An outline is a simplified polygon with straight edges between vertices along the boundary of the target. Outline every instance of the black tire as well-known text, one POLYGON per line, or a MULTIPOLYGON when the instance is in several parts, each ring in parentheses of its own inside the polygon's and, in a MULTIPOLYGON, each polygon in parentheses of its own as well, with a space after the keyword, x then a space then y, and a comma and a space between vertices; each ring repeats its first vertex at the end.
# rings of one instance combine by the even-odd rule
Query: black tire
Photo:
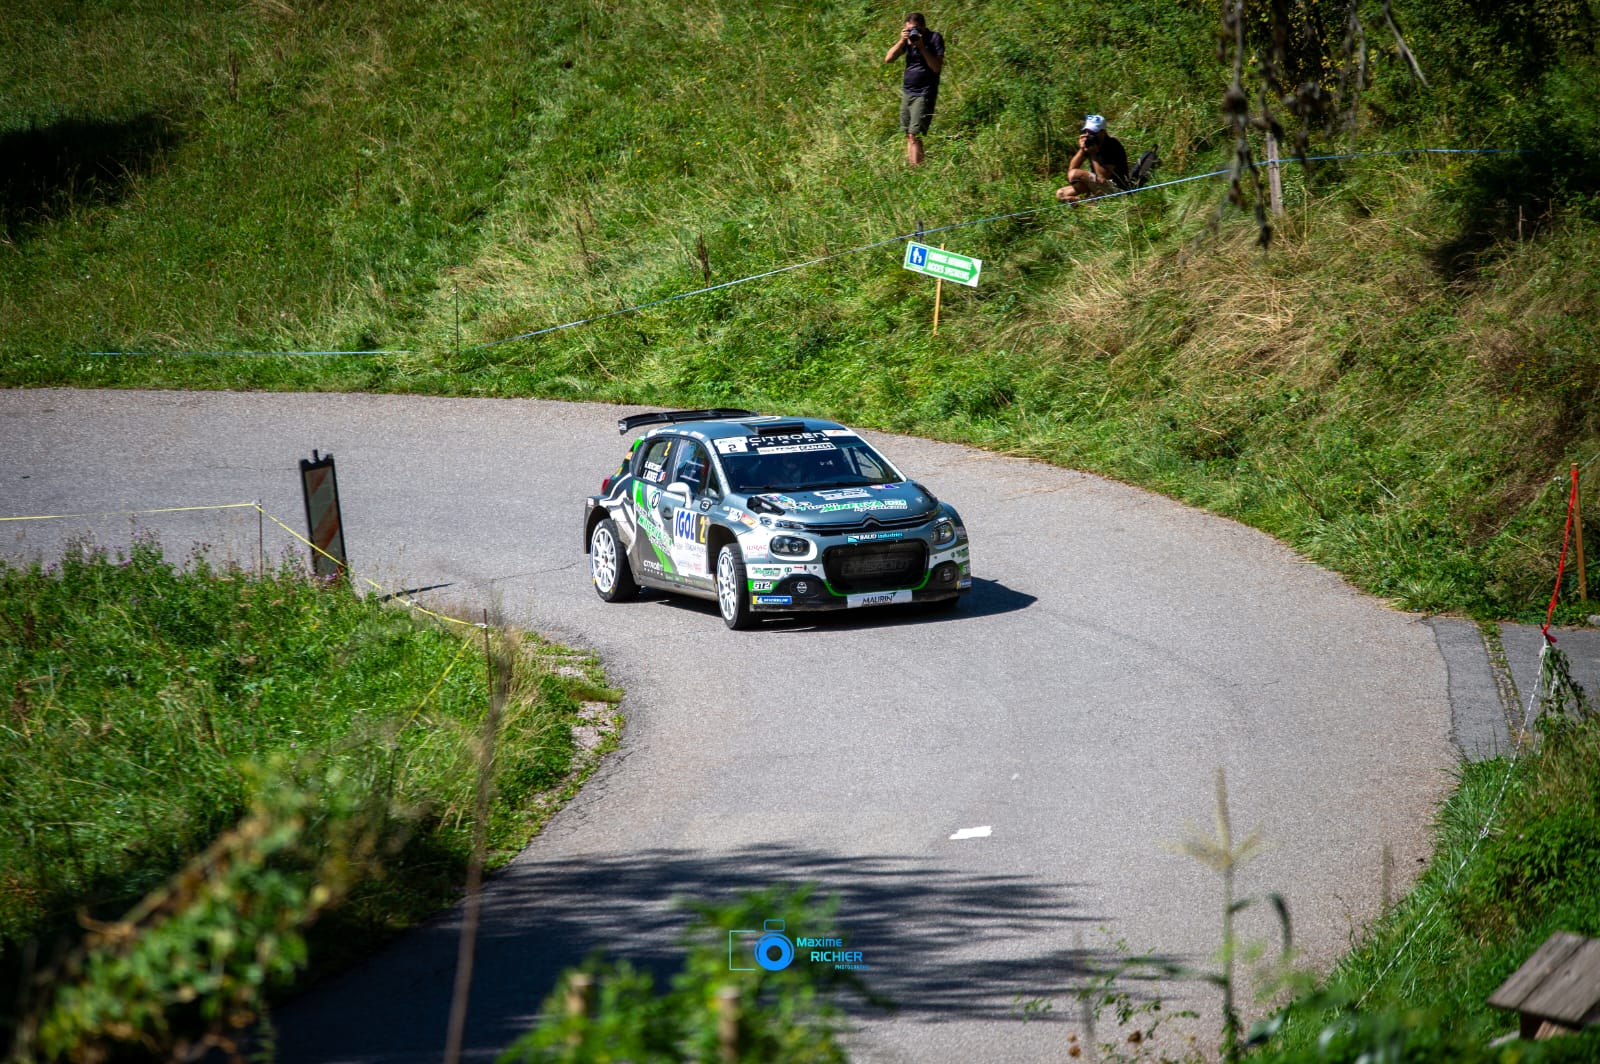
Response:
POLYGON ((598 522, 591 533, 589 549, 592 581, 598 594, 604 601, 613 603, 631 600, 637 596, 639 588, 634 578, 614 521, 608 518, 598 522))
POLYGON ((716 573, 716 585, 719 610, 727 627, 734 630, 744 630, 754 626, 756 620, 750 601, 745 567, 741 552, 735 543, 727 543, 721 549, 718 555, 716 573))

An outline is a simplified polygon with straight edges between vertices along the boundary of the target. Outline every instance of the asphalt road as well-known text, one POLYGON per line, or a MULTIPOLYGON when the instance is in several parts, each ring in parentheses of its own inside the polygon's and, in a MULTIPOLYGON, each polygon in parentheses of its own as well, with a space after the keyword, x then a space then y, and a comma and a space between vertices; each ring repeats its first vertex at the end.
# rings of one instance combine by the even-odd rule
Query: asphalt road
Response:
MULTIPOLYGON (((626 695, 623 749, 490 889, 467 1038, 473 1057, 485 1059, 531 1022, 558 969, 598 946, 644 964, 668 964, 686 919, 671 898, 720 899, 777 881, 813 881, 838 896, 849 948, 864 952, 873 985, 901 1002, 895 1015, 859 1010, 859 1061, 1063 1060, 1065 1023, 1021 1023, 1015 999, 1061 993, 1085 967, 1112 957, 1105 929, 1132 949, 1207 965, 1217 945, 1220 887, 1213 874, 1163 846, 1212 821, 1214 770, 1226 768, 1236 827, 1259 827, 1271 848, 1241 874, 1240 892, 1279 891, 1289 902, 1307 962, 1328 963, 1380 906, 1386 846, 1403 885, 1427 857, 1427 824, 1455 763, 1447 666, 1433 630, 1419 618, 1391 610, 1253 530, 1096 477, 946 444, 869 434, 899 465, 959 507, 971 534, 975 591, 954 615, 878 612, 729 633, 710 604, 659 597, 607 606, 591 591, 580 543, 580 504, 625 452, 614 423, 622 408, 541 402, 376 396, 53 391, 0 391, 0 515, 83 513, 251 501, 302 528, 296 461, 316 448, 336 454, 350 559, 358 572, 392 588, 449 584, 423 599, 463 610, 494 603, 508 619, 597 650, 626 695)), ((456 948, 456 914, 447 914, 279 1016, 285 1061, 432 1061, 440 1056, 456 948)), ((196 540, 249 563, 258 545, 254 511, 201 512, 0 524, 0 552, 49 555, 73 535, 116 545, 142 527, 180 551, 196 540)), ((1215 1012, 1210 992, 1175 984, 1165 994, 1215 1012)), ((295 546, 269 523, 268 553, 295 546)))

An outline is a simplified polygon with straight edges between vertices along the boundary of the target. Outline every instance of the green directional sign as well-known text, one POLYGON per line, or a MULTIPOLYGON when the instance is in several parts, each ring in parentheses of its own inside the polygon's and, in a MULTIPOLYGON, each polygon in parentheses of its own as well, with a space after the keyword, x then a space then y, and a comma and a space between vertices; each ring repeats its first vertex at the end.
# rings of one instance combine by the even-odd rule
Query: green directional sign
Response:
POLYGON ((982 264, 982 260, 908 241, 903 266, 908 270, 973 287, 977 286, 982 264))

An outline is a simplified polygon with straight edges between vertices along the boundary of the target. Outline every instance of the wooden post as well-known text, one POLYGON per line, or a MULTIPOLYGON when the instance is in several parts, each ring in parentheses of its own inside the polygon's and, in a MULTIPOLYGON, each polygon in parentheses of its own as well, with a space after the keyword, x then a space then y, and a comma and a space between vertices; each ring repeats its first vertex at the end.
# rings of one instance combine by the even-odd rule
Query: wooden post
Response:
MULTIPOLYGON (((569 977, 566 987, 564 1006, 567 1016, 575 1020, 587 1017, 590 1011, 594 985, 594 978, 590 973, 576 972, 569 977)), ((567 1040, 569 1045, 574 1047, 581 1044, 583 1035, 580 1029, 570 1034, 567 1040)))
POLYGON ((479 746, 472 844, 466 874, 466 892, 455 979, 448 1020, 446 1045, 443 1056, 445 1064, 458 1064, 461 1060, 481 909, 481 891, 497 734, 510 683, 510 661, 497 662, 492 643, 488 612, 484 609, 482 626, 485 646, 488 704, 479 746))
POLYGON ((1574 509, 1574 520, 1579 599, 1587 602, 1587 590, 1583 536, 1583 526, 1581 508, 1581 484, 1578 465, 1575 461, 1572 466, 1574 509))
MULTIPOLYGON (((942 297, 942 277, 936 280, 936 296, 933 320, 932 334, 937 335, 939 322, 942 297)), ((945 250, 945 245, 941 243, 940 250, 945 250)))
POLYGON ((1266 150, 1269 172, 1270 205, 1274 216, 1280 216, 1282 212, 1282 189, 1278 147, 1275 136, 1269 131, 1266 135, 1266 150))
POLYGON ((724 1064, 735 1064, 740 1055, 739 1034, 739 990, 735 987, 725 986, 717 989, 716 996, 717 1026, 719 1049, 719 1060, 724 1064))

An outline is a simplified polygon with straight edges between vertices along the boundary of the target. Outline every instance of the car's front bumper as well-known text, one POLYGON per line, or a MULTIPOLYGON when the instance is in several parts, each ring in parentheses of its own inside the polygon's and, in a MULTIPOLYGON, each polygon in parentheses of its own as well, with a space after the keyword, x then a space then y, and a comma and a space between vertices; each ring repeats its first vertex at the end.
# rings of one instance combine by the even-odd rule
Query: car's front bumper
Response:
POLYGON ((836 566, 830 567, 823 560, 830 545, 823 542, 816 558, 808 561, 771 560, 747 562, 747 591, 752 609, 758 612, 801 612, 837 610, 907 603, 928 603, 956 598, 971 588, 970 555, 967 542, 963 539, 944 549, 930 552, 923 568, 912 578, 884 586, 885 580, 843 581, 836 566))

